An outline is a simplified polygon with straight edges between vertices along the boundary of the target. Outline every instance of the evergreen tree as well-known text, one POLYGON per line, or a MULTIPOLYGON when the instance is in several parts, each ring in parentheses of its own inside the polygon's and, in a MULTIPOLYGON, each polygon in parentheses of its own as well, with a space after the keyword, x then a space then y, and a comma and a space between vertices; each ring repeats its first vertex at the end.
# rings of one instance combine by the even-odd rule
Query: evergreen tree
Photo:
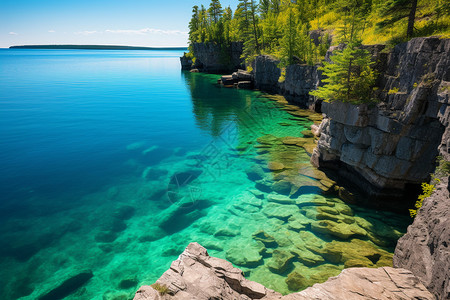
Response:
POLYGON ((277 51, 279 47, 280 41, 282 37, 282 29, 280 25, 282 23, 279 19, 279 14, 275 14, 274 12, 269 12, 260 22, 262 32, 261 36, 262 42, 262 47, 266 52, 273 53, 277 51))
POLYGON ((368 102, 371 100, 372 92, 375 81, 375 76, 371 66, 372 64, 370 54, 367 50, 360 49, 358 44, 352 43, 347 46, 343 51, 339 51, 331 57, 332 63, 324 62, 324 66, 320 68, 327 78, 323 80, 326 84, 316 90, 311 92, 310 94, 328 102, 339 100, 339 101, 355 103, 368 102))
POLYGON ((201 7, 199 11, 199 41, 197 42, 205 42, 207 41, 208 25, 208 19, 207 12, 204 6, 202 4, 201 7))
POLYGON ((270 10, 271 2, 271 0, 260 0, 259 6, 259 10, 262 18, 265 18, 268 14, 270 10))
POLYGON ((211 0, 210 7, 209 5, 208 14, 209 12, 211 22, 216 23, 220 20, 221 16, 222 16, 223 10, 219 0, 211 0))
POLYGON ((246 41, 251 45, 252 49, 254 46, 254 53, 260 54, 259 38, 260 32, 259 26, 258 21, 259 23, 257 12, 257 6, 254 0, 249 0, 249 19, 251 23, 252 27, 252 36, 249 41, 246 41))
POLYGON ((408 18, 406 34, 408 38, 412 38, 414 31, 414 26, 415 16, 417 8, 417 0, 387 0, 380 10, 380 16, 386 18, 381 22, 377 23, 378 28, 383 28, 389 26, 398 21, 408 18))
POLYGON ((189 23, 189 43, 192 43, 190 44, 197 42, 199 39, 199 23, 200 25, 199 15, 198 6, 194 6, 192 10, 192 17, 190 22, 189 23))
POLYGON ((222 19, 224 26, 224 31, 223 33, 225 42, 228 44, 234 40, 235 40, 235 36, 234 38, 232 30, 232 25, 233 15, 232 10, 230 7, 226 7, 223 13, 222 19))
POLYGON ((335 3, 336 7, 336 11, 340 13, 344 25, 337 29, 337 34, 339 42, 344 43, 352 43, 358 40, 365 28, 366 24, 365 18, 369 12, 371 5, 370 0, 340 0, 335 3))
POLYGON ((249 15, 249 5, 248 0, 239 0, 239 1, 236 12, 235 13, 235 18, 237 22, 239 33, 239 37, 238 37, 240 41, 244 41, 247 40, 249 35, 250 35, 250 29, 249 31, 250 26, 249 15))
POLYGON ((284 65, 291 65, 293 62, 293 56, 298 53, 298 49, 299 43, 298 36, 299 38, 298 29, 297 18, 294 11, 292 7, 288 7, 288 8, 285 14, 285 18, 283 21, 283 34, 280 42, 281 54, 284 65))

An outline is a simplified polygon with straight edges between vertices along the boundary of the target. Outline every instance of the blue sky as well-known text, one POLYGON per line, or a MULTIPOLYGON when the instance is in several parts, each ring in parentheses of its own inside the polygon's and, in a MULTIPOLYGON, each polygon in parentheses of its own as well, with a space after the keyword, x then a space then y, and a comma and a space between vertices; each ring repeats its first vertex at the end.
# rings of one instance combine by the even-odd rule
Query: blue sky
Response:
MULTIPOLYGON (((188 23, 190 19, 192 6, 202 4, 209 6, 209 0, 90 0, 0 0, 0 48, 4 48, 14 45, 39 44, 102 44, 146 46, 187 46, 187 39, 188 23)), ((234 11, 239 0, 220 0, 223 7, 230 5, 234 11)))

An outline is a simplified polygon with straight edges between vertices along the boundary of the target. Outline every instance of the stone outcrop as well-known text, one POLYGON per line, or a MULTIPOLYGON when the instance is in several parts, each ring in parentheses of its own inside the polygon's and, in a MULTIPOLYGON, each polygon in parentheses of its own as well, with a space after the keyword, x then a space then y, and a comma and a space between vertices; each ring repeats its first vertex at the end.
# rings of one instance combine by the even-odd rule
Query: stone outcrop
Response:
POLYGON ((285 80, 280 85, 280 92, 290 101, 301 105, 317 112, 321 112, 321 101, 317 101, 313 96, 309 95, 309 92, 318 88, 321 84, 321 71, 318 70, 318 66, 303 65, 299 64, 295 64, 287 67, 286 70, 285 80))
POLYGON ((408 269, 412 271, 430 291, 434 293, 438 299, 450 299, 450 208, 449 177, 442 179, 436 187, 436 190, 432 196, 424 200, 423 205, 415 219, 413 224, 408 228, 408 232, 398 241, 393 260, 394 266, 408 269))
POLYGON ((287 67, 284 81, 279 81, 281 73, 281 69, 277 65, 281 62, 274 57, 267 55, 263 55, 256 57, 253 63, 253 72, 255 83, 255 88, 265 91, 282 94, 284 96, 291 102, 298 104, 303 107, 307 107, 318 112, 320 109, 320 101, 316 102, 314 97, 310 96, 309 92, 317 88, 321 83, 321 72, 318 70, 318 66, 311 66, 303 64, 294 64, 287 67))
MULTIPOLYGON (((193 53, 196 59, 194 63, 191 67, 203 72, 214 73, 224 73, 244 68, 244 62, 241 57, 243 49, 243 43, 239 42, 232 42, 230 46, 226 49, 223 49, 220 45, 213 43, 196 43, 192 44, 193 53)), ((188 70, 188 63, 184 57, 180 57, 183 70, 188 70), (183 67, 184 62, 185 67, 183 67)))
POLYGON ((180 61, 182 68, 182 70, 191 70, 193 62, 191 58, 187 57, 186 51, 181 58, 180 56, 180 61))
POLYGON ((156 282, 157 285, 167 287, 168 291, 166 295, 160 295, 160 293, 150 286, 143 286, 137 292, 133 300, 156 299, 184 299, 188 300, 201 299, 261 299, 268 296, 280 294, 266 288, 262 285, 245 279, 241 270, 233 267, 231 263, 225 260, 209 256, 205 248, 196 243, 191 243, 179 257, 179 258, 172 263, 170 269, 165 272, 156 282))
POLYGON ((439 149, 444 156, 448 156, 450 134, 448 128, 450 110, 449 106, 450 54, 450 40, 434 38, 417 38, 397 46, 393 50, 378 67, 384 69, 379 82, 379 97, 382 101, 376 105, 355 105, 338 102, 322 104, 322 111, 326 116, 319 128, 320 138, 312 157, 313 164, 319 167, 333 167, 339 171, 339 175, 352 181, 375 198, 378 205, 386 205, 380 199, 386 198, 401 197, 409 185, 417 185, 427 180, 434 167, 434 161, 439 149))
MULTIPOLYGON (((240 269, 235 268, 227 261, 209 256, 205 248, 196 243, 191 243, 177 260, 173 262, 169 270, 165 272, 157 282, 151 286, 142 286, 136 293, 134 300, 167 299, 203 300, 216 299, 230 299, 296 300, 319 299, 323 300, 362 299, 435 299, 410 271, 385 267, 376 269, 360 268, 345 269, 339 276, 330 278, 327 282, 315 285, 301 292, 285 296, 266 288, 261 284, 245 279, 240 269)), ((298 273, 296 278, 290 278, 294 281, 302 276, 298 273)))
POLYGON ((280 61, 273 57, 268 55, 262 55, 255 58, 252 66, 253 70, 255 84, 255 88, 266 91, 273 92, 278 92, 279 88, 278 83, 281 73, 281 69, 277 67, 280 61))
POLYGON ((253 75, 248 72, 244 70, 238 69, 237 71, 232 73, 232 75, 225 75, 221 77, 218 81, 218 83, 219 83, 226 87, 233 87, 243 89, 252 89, 253 87, 253 75))

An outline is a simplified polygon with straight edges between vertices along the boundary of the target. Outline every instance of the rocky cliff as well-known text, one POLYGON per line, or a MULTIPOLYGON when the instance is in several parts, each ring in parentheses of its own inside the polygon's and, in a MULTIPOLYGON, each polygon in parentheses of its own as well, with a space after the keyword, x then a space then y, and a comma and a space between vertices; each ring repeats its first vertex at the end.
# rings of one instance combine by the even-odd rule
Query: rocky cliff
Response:
POLYGON ((316 111, 320 111, 320 105, 316 106, 315 99, 309 95, 310 91, 315 89, 320 85, 321 74, 318 70, 318 66, 313 66, 297 64, 288 66, 285 71, 285 78, 283 81, 279 81, 281 73, 281 69, 277 65, 281 62, 274 57, 267 55, 262 55, 255 58, 252 66, 253 70, 255 88, 265 91, 281 94, 285 96, 289 101, 298 104, 303 107, 308 107, 316 111))
MULTIPOLYGON (((234 71, 240 68, 244 68, 244 62, 241 57, 243 52, 243 43, 239 42, 233 42, 228 46, 223 46, 213 43, 196 43, 192 44, 193 54, 195 57, 194 63, 192 67, 203 72, 214 73, 224 73, 234 71)), ((188 62, 184 56, 180 58, 183 70, 189 69, 188 62)))
POLYGON ((438 299, 450 299, 450 194, 449 177, 441 179, 440 183, 436 187, 435 193, 430 197, 424 200, 423 206, 419 211, 412 225, 408 227, 408 232, 398 241, 393 260, 394 266, 404 268, 411 270, 414 275, 417 276, 426 287, 435 294, 438 299))
POLYGON ((319 299, 323 300, 362 299, 427 299, 432 300, 434 298, 411 272, 403 269, 397 269, 386 267, 376 269, 360 268, 345 269, 339 276, 331 278, 325 283, 315 285, 301 292, 285 296, 266 288, 261 284, 245 279, 241 270, 233 267, 231 263, 218 258, 210 257, 205 248, 196 243, 191 243, 186 249, 164 274, 151 286, 142 286, 136 293, 134 300, 177 299, 181 300, 238 299, 246 300, 254 299, 273 300, 277 299, 286 300, 305 300, 319 299))
POLYGON ((441 40, 437 38, 417 38, 397 46, 389 53, 385 62, 381 64, 382 72, 379 81, 379 97, 381 101, 376 105, 354 105, 338 102, 322 104, 322 111, 326 116, 320 126, 320 139, 312 157, 313 164, 319 167, 331 167, 337 169, 340 176, 349 179, 372 196, 367 200, 380 206, 391 204, 393 197, 401 197, 409 187, 428 180, 435 165, 435 159, 439 148, 444 156, 448 156, 449 134, 448 128, 449 120, 450 40, 441 40))

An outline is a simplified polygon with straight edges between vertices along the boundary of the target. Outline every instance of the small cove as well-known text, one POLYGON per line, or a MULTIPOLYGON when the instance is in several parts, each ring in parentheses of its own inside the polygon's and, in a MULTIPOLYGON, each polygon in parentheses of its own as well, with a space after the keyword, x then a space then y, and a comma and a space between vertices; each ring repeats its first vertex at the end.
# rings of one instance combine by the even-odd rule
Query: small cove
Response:
POLYGON ((66 299, 129 299, 140 285, 154 283, 190 242, 197 241, 209 250, 210 255, 228 259, 243 270, 247 277, 282 293, 298 290, 336 275, 346 266, 389 266, 396 239, 404 233, 411 219, 391 213, 380 212, 346 204, 331 193, 322 193, 329 183, 322 173, 310 165, 306 132, 317 117, 285 104, 282 99, 254 91, 221 88, 216 83, 218 75, 181 72, 178 58, 183 52, 176 51, 13 50, 0 50, 0 101, 1 155, 0 187, 2 191, 0 231, 1 240, 0 265, 0 282, 5 287, 0 294, 1 299, 35 299, 50 292, 71 278, 87 278, 78 289, 68 290, 66 299), (331 227, 336 235, 328 235, 331 227))

